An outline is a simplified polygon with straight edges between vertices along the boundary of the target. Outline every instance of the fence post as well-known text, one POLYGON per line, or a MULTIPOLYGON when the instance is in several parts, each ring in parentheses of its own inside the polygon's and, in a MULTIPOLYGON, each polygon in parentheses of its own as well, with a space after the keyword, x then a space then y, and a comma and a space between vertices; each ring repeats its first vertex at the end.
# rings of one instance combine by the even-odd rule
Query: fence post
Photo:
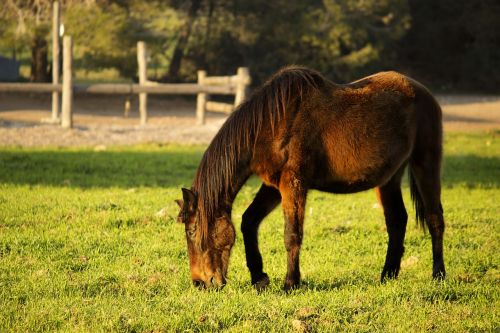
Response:
MULTIPOLYGON (((52 84, 59 84, 59 54, 60 50, 59 39, 60 15, 60 10, 59 1, 53 1, 53 11, 52 34, 52 84)), ((59 122, 59 92, 54 91, 52 94, 52 109, 51 122, 59 122)))
MULTIPOLYGON (((206 103, 207 99, 207 94, 205 93, 198 93, 197 98, 196 116, 197 120, 197 125, 201 125, 205 124, 206 103)), ((204 84, 204 80, 206 76, 206 71, 202 70, 198 70, 197 74, 198 78, 198 85, 202 85, 204 84)))
MULTIPOLYGON (((139 83, 142 87, 142 85, 146 85, 147 81, 147 62, 146 47, 145 42, 139 41, 137 44, 137 51, 138 69, 139 83)), ((140 124, 144 126, 147 122, 147 93, 139 93, 139 102, 140 124)))
POLYGON ((236 89, 235 98, 234 104, 235 108, 242 102, 245 100, 248 94, 248 84, 249 86, 251 80, 249 72, 249 69, 246 67, 239 67, 237 70, 237 77, 238 77, 236 89))
POLYGON ((62 128, 72 128, 73 123, 72 110, 73 98, 72 75, 72 36, 65 36, 63 40, 63 69, 62 92, 62 102, 61 123, 62 128))
POLYGON ((131 107, 130 96, 127 96, 125 100, 124 107, 124 117, 127 118, 129 117, 130 109, 131 107))

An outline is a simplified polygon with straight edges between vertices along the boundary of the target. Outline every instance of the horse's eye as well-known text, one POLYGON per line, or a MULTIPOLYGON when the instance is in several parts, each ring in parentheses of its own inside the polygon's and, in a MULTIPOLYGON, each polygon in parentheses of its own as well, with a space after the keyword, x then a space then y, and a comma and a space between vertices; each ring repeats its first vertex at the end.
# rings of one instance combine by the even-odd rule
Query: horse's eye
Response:
POLYGON ((195 235, 196 229, 192 228, 190 229, 186 229, 186 235, 191 239, 193 239, 195 235))
POLYGON ((177 217, 177 221, 180 222, 184 223, 184 222, 189 220, 189 214, 187 212, 181 211, 177 217))

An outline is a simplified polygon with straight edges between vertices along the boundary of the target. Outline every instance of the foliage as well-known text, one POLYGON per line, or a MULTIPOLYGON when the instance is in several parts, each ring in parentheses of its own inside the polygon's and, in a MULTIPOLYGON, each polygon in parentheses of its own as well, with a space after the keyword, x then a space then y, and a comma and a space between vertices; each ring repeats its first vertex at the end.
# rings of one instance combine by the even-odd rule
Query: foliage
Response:
MULTIPOLYGON (((158 75, 155 79, 192 81, 196 79, 196 70, 202 68, 215 75, 233 74, 238 66, 249 66, 257 85, 279 68, 289 64, 302 64, 317 69, 336 81, 345 82, 382 70, 394 69, 411 74, 433 88, 493 91, 500 82, 500 71, 492 71, 500 65, 500 52, 498 46, 500 38, 500 4, 496 0, 462 2, 450 0, 425 1, 371 0, 251 0, 193 0, 189 1, 169 0, 68 0, 62 2, 62 17, 67 33, 74 36, 77 68, 91 71, 113 67, 128 79, 136 76, 136 57, 135 48, 137 40, 146 40, 149 49, 150 65, 158 75)), ((6 6, 0 10, 0 50, 10 55, 12 49, 25 54, 38 26, 45 26, 44 38, 49 40, 50 16, 50 0, 30 1, 6 0, 6 6)))
POLYGON ((412 26, 409 32, 401 42, 399 51, 401 62, 410 72, 419 77, 424 81, 447 88, 473 89, 494 92, 500 84, 500 71, 492 70, 500 66, 500 50, 498 46, 500 42, 500 2, 494 0, 461 2, 451 0, 425 1, 411 0, 410 4, 412 19, 412 26))
POLYGON ((0 42, 0 47, 21 47, 21 43, 28 43, 29 40, 32 39, 38 30, 44 30, 46 34, 50 28, 52 14, 51 5, 52 1, 48 0, 29 1, 23 0, 6 0, 0 9, 0 22, 4 23, 0 29, 3 33, 0 42))
POLYGON ((93 70, 113 67, 119 70, 123 77, 136 77, 136 42, 142 40, 147 42, 152 56, 150 62, 167 64, 171 52, 170 47, 181 20, 175 10, 160 1, 152 1, 148 2, 138 1, 118 2, 104 2, 99 5, 84 3, 77 3, 66 10, 63 20, 67 22, 67 33, 75 38, 75 57, 81 62, 77 65, 89 70, 93 70))
POLYGON ((129 45, 124 45, 119 36, 125 30, 126 20, 126 12, 119 7, 112 4, 106 7, 96 6, 92 6, 83 3, 70 7, 65 12, 64 21, 72 23, 65 25, 67 34, 73 36, 75 48, 75 56, 81 63, 77 65, 90 69, 113 67, 121 69, 123 74, 126 74, 127 60, 133 65, 131 57, 133 53, 130 49, 129 45), (94 30, 88 27, 95 27, 102 32, 97 35, 94 30))
POLYGON ((216 6, 213 18, 200 18, 188 58, 203 63, 209 68, 209 72, 222 73, 227 67, 234 68, 242 64, 248 65, 259 83, 277 69, 287 64, 303 64, 319 70, 338 81, 348 81, 379 68, 384 55, 387 67, 387 58, 395 56, 386 50, 405 33, 409 26, 408 10, 404 2, 396 1, 314 1, 270 1, 259 0, 255 1, 235 1, 226 6, 216 6), (208 29, 209 19, 211 20, 210 33, 208 29))
MULTIPOLYGON (((309 196, 301 264, 304 281, 303 287, 287 296, 280 291, 286 260, 282 236, 283 216, 278 208, 265 220, 261 228, 260 236, 265 268, 271 277, 271 289, 259 295, 252 289, 244 258, 243 243, 239 231, 231 260, 229 283, 221 292, 198 291, 190 284, 183 228, 174 221, 178 209, 173 200, 180 197, 180 186, 189 186, 205 147, 155 146, 118 147, 98 152, 90 148, 40 149, 0 148, 0 331, 124 331, 128 332, 213 331, 392 331, 434 331, 439 332, 494 331, 499 327, 500 292, 498 222, 500 146, 497 134, 446 134, 445 141, 443 203, 447 225, 445 236, 445 258, 448 276, 445 282, 431 281, 431 247, 429 235, 414 227, 408 189, 403 187, 410 218, 400 279, 383 284, 378 283, 387 241, 382 212, 372 206, 377 202, 372 191, 351 195, 333 195, 313 191, 309 196)), ((250 203, 258 188, 258 183, 254 178, 239 192, 233 213, 233 220, 238 230, 243 211, 250 203)))
POLYGON ((4 5, 0 9, 0 22, 2 22, 7 26, 3 29, 4 36, 0 41, 0 47, 8 47, 12 52, 12 56, 16 57, 18 49, 25 43, 29 46, 31 53, 31 67, 30 80, 37 82, 44 82, 49 80, 49 73, 47 53, 48 53, 48 44, 46 37, 50 30, 51 12, 51 1, 47 0, 28 1, 18 0, 6 0, 4 5))

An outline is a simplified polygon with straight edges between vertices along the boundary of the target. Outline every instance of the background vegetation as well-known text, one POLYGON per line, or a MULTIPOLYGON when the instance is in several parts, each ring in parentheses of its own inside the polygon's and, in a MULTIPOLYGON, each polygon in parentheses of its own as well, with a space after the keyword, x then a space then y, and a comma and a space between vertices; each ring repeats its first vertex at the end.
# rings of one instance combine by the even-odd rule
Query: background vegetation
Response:
MULTIPOLYGON (((234 73, 237 66, 249 66, 254 77, 254 83, 258 84, 274 71, 287 64, 303 64, 319 70, 337 82, 345 82, 376 71, 395 69, 416 77, 435 89, 454 90, 495 91, 500 83, 500 71, 496 70, 500 64, 500 3, 495 0, 456 1, 452 0, 421 1, 415 0, 306 0, 189 0, 63 0, 62 19, 66 32, 74 37, 77 66, 81 71, 98 71, 114 69, 117 77, 130 79, 136 75, 135 45, 138 40, 146 40, 149 46, 151 75, 161 81, 179 81, 194 80, 197 69, 203 68, 214 74, 234 73)), ((0 52, 32 64, 31 80, 42 81, 49 79, 50 65, 46 60, 50 39, 51 0, 6 0, 0 10, 0 52)))
MULTIPOLYGON (((403 192, 410 217, 400 278, 385 284, 379 284, 379 275, 384 261, 387 240, 382 211, 372 206, 377 202, 372 191, 351 195, 333 195, 312 191, 308 199, 301 265, 304 280, 301 288, 286 296, 280 290, 286 269, 286 257, 283 241, 283 218, 279 208, 263 222, 260 237, 265 267, 271 278, 270 290, 259 295, 253 290, 245 263, 242 238, 239 230, 231 259, 228 285, 220 292, 196 290, 190 282, 183 227, 174 221, 178 210, 173 200, 181 196, 180 187, 189 185, 205 147, 165 146, 151 145, 132 147, 117 147, 98 152, 86 148, 42 149, 0 148, 0 331, 125 332, 215 331, 226 330, 230 332, 345 331, 367 332, 382 331, 484 332, 497 331, 500 326, 499 215, 500 146, 497 134, 447 134, 443 178, 443 204, 447 223, 444 247, 448 277, 443 283, 431 280, 432 255, 429 235, 416 228, 406 184, 403 192)), ((242 214, 256 193, 259 183, 253 178, 240 192, 234 205, 233 220, 238 230, 242 214)))

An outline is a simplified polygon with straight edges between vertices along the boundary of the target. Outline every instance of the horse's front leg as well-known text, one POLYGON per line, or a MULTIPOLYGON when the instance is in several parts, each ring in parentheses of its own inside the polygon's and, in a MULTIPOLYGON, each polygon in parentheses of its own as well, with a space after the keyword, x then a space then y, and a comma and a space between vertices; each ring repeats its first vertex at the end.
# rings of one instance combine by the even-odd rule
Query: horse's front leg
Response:
POLYGON ((247 264, 250 271, 252 284, 259 291, 265 288, 269 283, 269 279, 267 275, 263 270, 263 266, 262 257, 258 247, 258 229, 261 222, 279 203, 281 199, 280 192, 276 189, 263 184, 251 204, 243 214, 241 228, 244 240, 247 264))
POLYGON ((280 190, 285 221, 284 241, 287 252, 287 272, 284 284, 284 290, 287 291, 297 287, 300 283, 300 274, 299 259, 300 251, 303 235, 303 226, 305 205, 306 203, 307 190, 299 176, 293 172, 283 172, 280 181, 280 190))

